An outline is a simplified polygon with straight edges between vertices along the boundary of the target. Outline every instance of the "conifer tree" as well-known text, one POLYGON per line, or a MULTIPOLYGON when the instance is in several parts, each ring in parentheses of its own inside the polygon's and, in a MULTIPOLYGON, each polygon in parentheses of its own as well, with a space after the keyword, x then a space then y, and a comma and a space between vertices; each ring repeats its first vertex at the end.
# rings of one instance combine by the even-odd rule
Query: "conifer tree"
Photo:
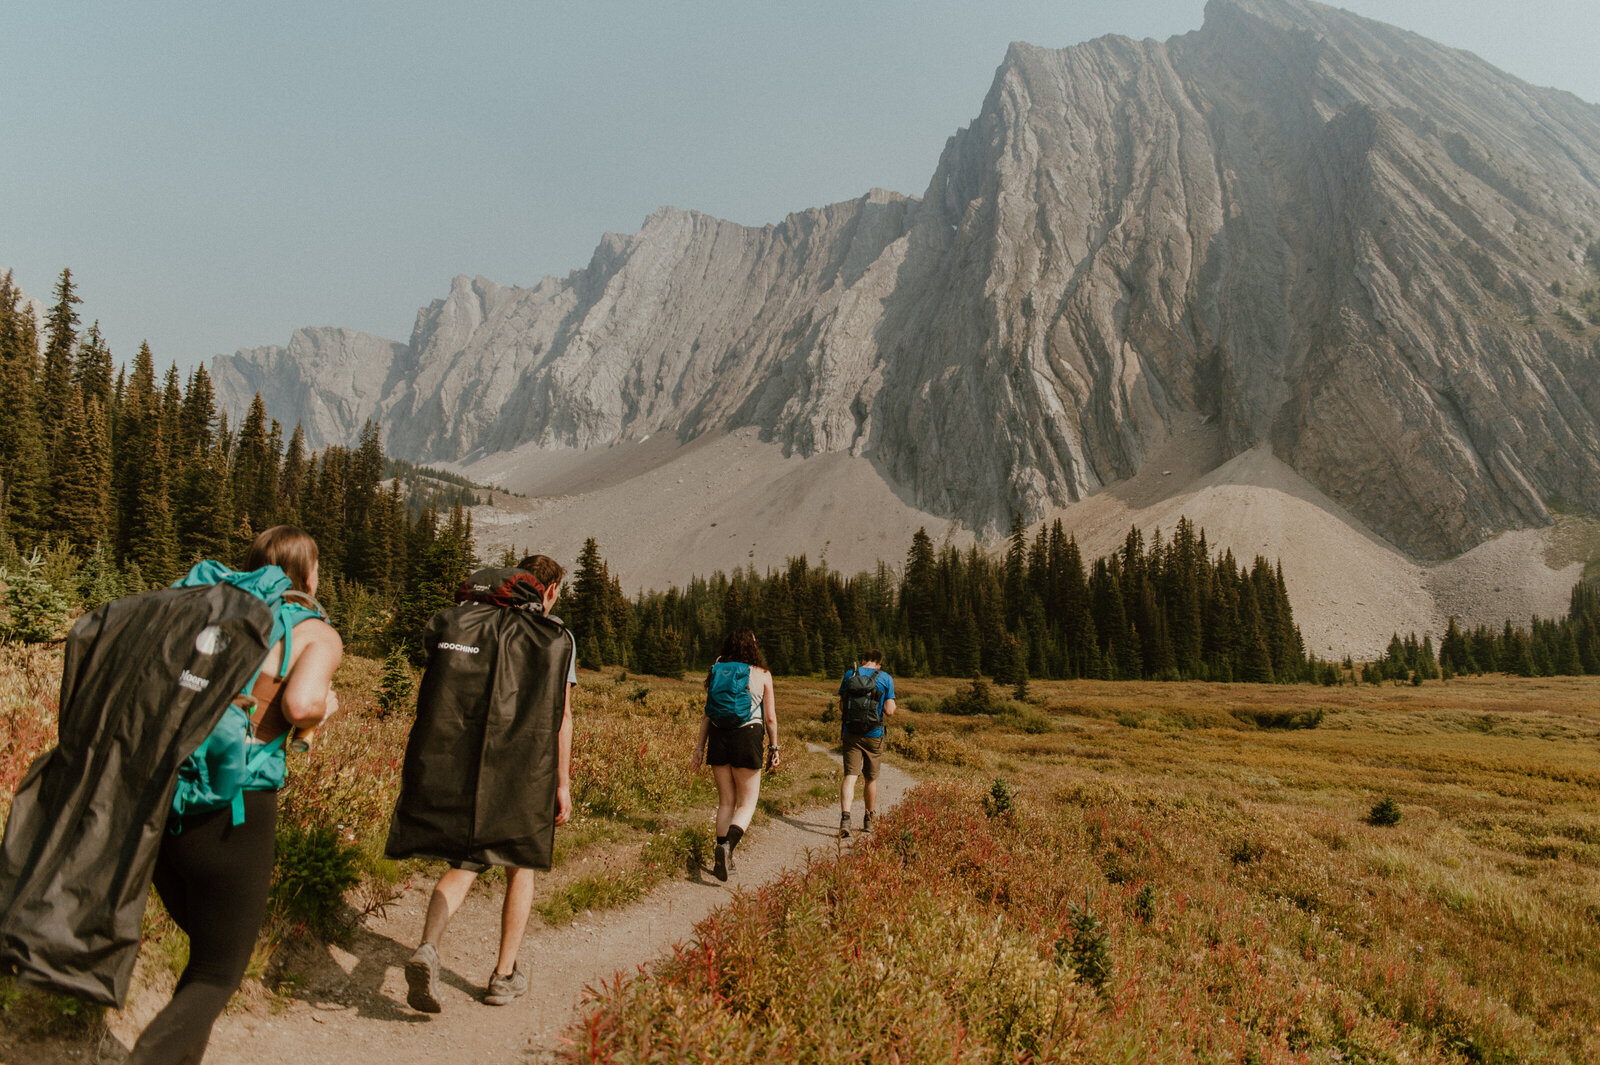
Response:
POLYGON ((45 459, 43 431, 39 419, 38 379, 40 374, 36 328, 30 310, 19 305, 20 295, 9 271, 0 276, 0 535, 31 539, 46 531, 44 515, 48 492, 48 469, 45 459))
MULTIPOLYGON (((565 620, 582 651, 587 643, 593 643, 590 652, 594 658, 585 668, 599 668, 604 643, 615 636, 610 630, 607 596, 609 576, 595 539, 590 536, 583 544, 571 582, 572 594, 565 608, 565 620)), ((650 657, 645 648, 641 647, 641 659, 650 657)))
POLYGON ((112 481, 115 500, 115 532, 119 557, 138 557, 146 577, 159 580, 162 573, 152 572, 143 560, 149 553, 147 544, 135 552, 135 540, 153 534, 160 540, 161 511, 165 511, 170 523, 170 507, 165 501, 159 509, 147 498, 152 480, 159 476, 164 494, 168 485, 168 456, 161 435, 161 420, 151 351, 147 343, 142 343, 136 355, 132 373, 127 375, 119 402, 121 412, 117 425, 117 436, 112 454, 112 481))
MULTIPOLYGON (((298 422, 292 433, 285 453, 280 480, 280 516, 283 521, 290 524, 303 524, 302 502, 307 476, 307 460, 305 436, 302 426, 298 422)), ((398 477, 394 485, 398 489, 398 477)))
POLYGON ((226 558, 233 554, 230 542, 234 519, 225 444, 219 441, 185 463, 176 497, 178 501, 175 514, 180 560, 191 563, 196 560, 210 558, 226 558))
MULTIPOLYGON (((232 501, 236 519, 248 519, 251 527, 258 533, 276 524, 279 456, 271 441, 267 416, 260 394, 256 393, 239 432, 232 463, 232 501)), ((338 510, 328 512, 323 516, 326 522, 343 525, 343 502, 341 494, 338 510)), ((337 572, 340 567, 336 565, 329 568, 337 572)), ((325 556, 327 548, 319 545, 325 556)))
POLYGON ((914 633, 927 633, 933 631, 938 621, 938 612, 935 597, 935 560, 932 542, 925 529, 920 526, 908 551, 905 576, 900 598, 905 611, 908 630, 914 633))
POLYGON ((1028 548, 1025 523, 1020 511, 1014 511, 1008 541, 1008 548, 1004 565, 1005 622, 1008 629, 1014 629, 1020 620, 1025 607, 1028 590, 1027 568, 1026 563, 1028 548))
POLYGON ((97 319, 86 333, 73 363, 72 380, 74 390, 85 405, 91 400, 99 401, 103 413, 109 411, 113 397, 113 361, 111 352, 100 331, 97 319))
POLYGON ((185 464, 197 464, 207 459, 212 448, 216 423, 215 393, 210 377, 202 363, 191 373, 183 396, 174 451, 185 464))
POLYGON ((57 463, 59 442, 73 396, 74 356, 77 345, 77 327, 80 321, 75 305, 82 302, 75 292, 70 269, 63 268, 55 290, 56 301, 49 313, 45 324, 46 340, 42 381, 39 396, 39 416, 44 430, 46 459, 53 473, 57 463))
POLYGON ((89 398, 86 408, 78 403, 69 405, 62 435, 60 462, 52 483, 54 533, 69 544, 85 549, 102 542, 106 538, 110 496, 110 456, 102 404, 97 398, 89 398))

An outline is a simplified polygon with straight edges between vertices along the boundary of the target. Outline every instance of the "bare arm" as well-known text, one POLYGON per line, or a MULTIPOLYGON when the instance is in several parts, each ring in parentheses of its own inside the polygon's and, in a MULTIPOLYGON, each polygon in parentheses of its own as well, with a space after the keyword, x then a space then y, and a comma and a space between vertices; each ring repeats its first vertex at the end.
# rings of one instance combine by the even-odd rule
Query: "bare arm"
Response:
POLYGON ((882 710, 885 716, 893 716, 896 711, 896 700, 892 697, 883 702, 882 710))
POLYGON ((695 744, 695 749, 691 761, 691 771, 697 771, 702 767, 709 731, 709 719, 702 716, 700 726, 695 744))
POLYGON ((284 716, 292 726, 300 728, 318 725, 338 709, 338 698, 331 688, 331 681, 342 660, 342 640, 332 627, 319 619, 312 619, 295 626, 293 638, 293 658, 284 691, 282 704, 284 716))
POLYGON ((563 717, 558 733, 557 798, 557 812, 555 822, 558 826, 564 824, 569 820, 572 808, 570 770, 573 723, 571 708, 572 684, 566 686, 563 717))
POLYGON ((767 769, 776 769, 780 763, 778 736, 778 721, 776 713, 774 688, 772 675, 768 671, 764 677, 762 694, 763 708, 763 720, 769 741, 769 748, 767 769))

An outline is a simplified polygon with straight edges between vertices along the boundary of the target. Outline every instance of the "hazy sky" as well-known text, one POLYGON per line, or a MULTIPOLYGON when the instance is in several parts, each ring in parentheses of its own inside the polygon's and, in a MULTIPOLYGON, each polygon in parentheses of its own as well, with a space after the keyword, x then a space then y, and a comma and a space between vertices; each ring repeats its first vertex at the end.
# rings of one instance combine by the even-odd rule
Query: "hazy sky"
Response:
MULTIPOLYGON (((1010 40, 1060 48, 1108 33, 1163 39, 1200 27, 1204 0, 839 0, 412 2, 233 3, 33 0, 6 6, 0 27, 0 257, 30 294, 46 301, 63 265, 79 280, 85 324, 98 318, 119 362, 148 338, 159 360, 187 366, 221 351, 286 341, 298 325, 341 325, 407 340, 418 307, 446 294, 453 274, 481 274, 503 284, 528 284, 584 266, 603 231, 633 232, 657 205, 672 204, 755 225, 779 221, 788 212, 855 197, 874 186, 921 195, 948 135, 974 118, 1010 40)), ((1525 80, 1600 101, 1600 3, 1595 0, 1348 0, 1340 5, 1475 53, 1525 80)))

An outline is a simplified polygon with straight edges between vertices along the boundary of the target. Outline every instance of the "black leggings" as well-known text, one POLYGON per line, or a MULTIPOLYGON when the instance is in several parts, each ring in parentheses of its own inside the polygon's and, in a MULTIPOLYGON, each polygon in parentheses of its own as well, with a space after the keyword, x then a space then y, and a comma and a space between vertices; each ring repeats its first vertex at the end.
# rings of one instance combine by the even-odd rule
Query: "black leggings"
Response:
POLYGON ((274 856, 277 791, 246 791, 244 822, 231 826, 231 812, 225 809, 187 819, 182 832, 163 836, 153 881, 167 910, 190 939, 190 957, 171 1000, 142 1033, 128 1060, 129 1065, 197 1065, 203 1056, 213 1024, 243 979, 265 916, 274 856))

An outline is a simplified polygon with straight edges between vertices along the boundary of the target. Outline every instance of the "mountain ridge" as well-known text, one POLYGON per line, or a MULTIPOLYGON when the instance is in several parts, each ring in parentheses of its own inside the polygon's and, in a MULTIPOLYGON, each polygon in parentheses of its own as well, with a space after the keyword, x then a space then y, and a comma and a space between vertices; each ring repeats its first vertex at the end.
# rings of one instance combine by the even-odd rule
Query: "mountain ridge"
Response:
POLYGON ((1588 284, 1584 242, 1600 230, 1600 109, 1569 95, 1531 87, 1474 57, 1358 16, 1301 0, 1210 0, 1202 28, 1163 42, 1109 36, 1061 50, 1012 44, 974 121, 950 137, 921 199, 878 191, 756 228, 662 207, 633 235, 605 234, 586 268, 523 289, 457 277, 448 296, 422 309, 408 344, 302 330, 286 349, 258 349, 215 363, 219 396, 236 408, 259 380, 279 418, 320 419, 313 443, 349 441, 365 417, 377 418, 397 455, 463 463, 523 446, 594 449, 669 431, 681 441, 751 427, 789 453, 864 456, 919 509, 991 536, 1018 510, 1031 522, 1133 476, 1185 418, 1213 420, 1229 458, 1263 446, 1389 542, 1421 560, 1455 556, 1505 530, 1550 523, 1549 498, 1600 513, 1600 340, 1558 324, 1556 287, 1588 284), (339 393, 354 377, 383 381, 380 392, 339 393))

